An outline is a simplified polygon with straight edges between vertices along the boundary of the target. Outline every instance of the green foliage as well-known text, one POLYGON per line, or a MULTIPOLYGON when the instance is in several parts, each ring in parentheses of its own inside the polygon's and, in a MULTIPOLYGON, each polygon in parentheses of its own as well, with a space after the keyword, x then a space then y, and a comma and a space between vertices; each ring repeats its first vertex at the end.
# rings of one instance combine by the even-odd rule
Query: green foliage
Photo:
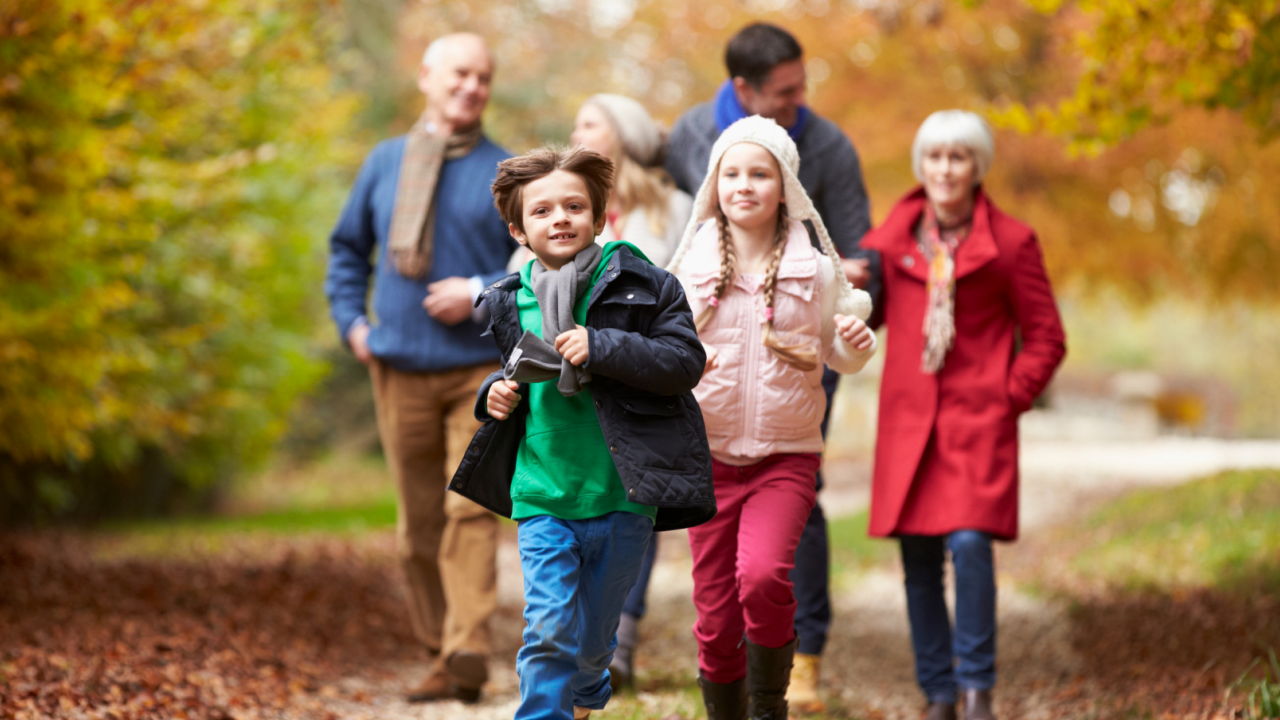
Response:
POLYGON ((1280 718, 1280 663, 1273 648, 1268 653, 1269 665, 1263 665, 1263 677, 1251 679, 1250 674, 1262 659, 1258 658, 1226 692, 1226 699, 1229 700, 1232 694, 1252 685, 1244 695, 1244 717, 1250 720, 1259 720, 1273 718, 1280 718))
POLYGON ((376 530, 388 530, 394 527, 397 510, 395 496, 385 496, 352 505, 283 508, 251 515, 211 516, 110 523, 102 528, 97 555, 106 558, 142 558, 189 557, 196 555, 214 555, 232 548, 266 547, 283 536, 293 538, 305 535, 358 535, 376 530))
POLYGON ((869 513, 866 509, 854 515, 831 520, 828 524, 828 530, 833 566, 833 574, 844 575, 861 571, 897 559, 897 541, 869 537, 867 533, 869 513))
POLYGON ((52 514, 73 511, 90 475, 97 484, 133 468, 153 449, 177 483, 201 485, 265 454, 295 398, 318 379, 324 367, 310 355, 309 339, 322 306, 318 291, 325 256, 319 241, 341 198, 341 179, 332 174, 354 158, 338 139, 357 108, 328 65, 342 31, 331 0, 235 0, 156 3, 78 0, 56 3, 12 0, 0 12, 0 224, 6 231, 0 243, 0 516, 22 516, 37 505, 52 514))
POLYGON ((1072 562, 1075 570, 1086 577, 1125 587, 1172 589, 1201 586, 1219 587, 1246 592, 1280 592, 1280 470, 1226 472, 1174 488, 1137 491, 1109 504, 1091 518, 1085 543, 1072 562))
POLYGON ((1109 0, 1027 0, 1045 14, 1067 15, 1075 27, 1074 52, 1082 71, 1072 94, 1052 105, 1039 103, 1033 110, 1020 102, 996 113, 996 119, 1025 131, 1041 129, 1071 140, 1076 147, 1096 151, 1131 135, 1153 122, 1168 121, 1181 107, 1226 108, 1240 113, 1267 140, 1280 135, 1280 3, 1275 0, 1140 0, 1136 2, 1109 0))

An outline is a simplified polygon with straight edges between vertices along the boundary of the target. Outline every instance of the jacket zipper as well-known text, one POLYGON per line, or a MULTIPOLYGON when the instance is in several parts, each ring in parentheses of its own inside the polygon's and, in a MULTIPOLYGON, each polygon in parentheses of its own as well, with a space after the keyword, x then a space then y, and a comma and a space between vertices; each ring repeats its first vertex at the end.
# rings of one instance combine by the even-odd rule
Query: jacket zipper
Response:
POLYGON ((761 379, 758 354, 763 341, 759 324, 755 322, 757 315, 757 297, 753 292, 750 297, 748 322, 750 330, 747 342, 747 362, 744 363, 742 377, 746 390, 742 415, 744 419, 743 432, 740 437, 740 451, 734 454, 740 457, 749 455, 746 440, 753 437, 758 427, 760 413, 756 412, 757 407, 756 388, 761 379))

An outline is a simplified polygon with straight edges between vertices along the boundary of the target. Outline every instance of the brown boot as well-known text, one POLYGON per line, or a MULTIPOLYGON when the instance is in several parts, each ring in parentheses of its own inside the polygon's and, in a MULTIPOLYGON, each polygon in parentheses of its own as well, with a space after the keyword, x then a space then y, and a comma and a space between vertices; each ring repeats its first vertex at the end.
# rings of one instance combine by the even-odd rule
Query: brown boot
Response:
POLYGON ((965 689, 964 694, 964 720, 996 720, 991 708, 991 690, 985 690, 965 689))
POLYGON ((924 720, 957 720, 957 714, 955 704, 951 703, 934 702, 929 704, 924 720))
POLYGON ((730 683, 714 683, 707 680, 700 673, 697 681, 701 690, 707 713, 708 720, 747 720, 748 700, 746 692, 745 679, 739 679, 730 683))
POLYGON ((779 648, 768 648, 755 644, 748 639, 744 641, 747 649, 747 668, 746 685, 749 702, 749 717, 753 720, 787 720, 788 712, 786 697, 798 638, 779 648))
POLYGON ((459 650, 450 655, 445 664, 447 670, 455 686, 455 697, 463 702, 472 703, 479 701, 481 688, 488 678, 487 661, 485 657, 477 653, 464 650, 459 650))
POLYGON ((456 687, 448 673, 444 668, 442 664, 437 662, 423 681, 416 687, 410 690, 406 698, 408 702, 413 703, 430 702, 454 699, 456 694, 456 687))
POLYGON ((790 681, 786 694, 786 700, 790 709, 799 714, 815 714, 825 710, 825 704, 818 695, 818 682, 820 674, 821 656, 801 653, 796 653, 790 676, 790 681))

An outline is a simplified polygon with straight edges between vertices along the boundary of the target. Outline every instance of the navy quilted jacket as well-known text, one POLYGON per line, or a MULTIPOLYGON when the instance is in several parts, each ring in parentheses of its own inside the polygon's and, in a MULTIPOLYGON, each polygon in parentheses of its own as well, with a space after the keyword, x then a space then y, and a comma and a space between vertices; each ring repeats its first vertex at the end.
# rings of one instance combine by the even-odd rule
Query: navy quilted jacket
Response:
MULTIPOLYGON (((701 412, 692 394, 707 360, 682 288, 674 276, 634 256, 627 247, 621 247, 608 261, 606 271, 592 288, 587 313, 591 381, 588 385, 598 417, 629 500, 658 507, 654 531, 691 527, 709 520, 716 513, 710 454, 701 412)), ((487 414, 487 397, 490 386, 503 377, 496 371, 479 390, 475 413, 484 423, 474 437, 448 488, 503 516, 511 517, 510 487, 519 446, 525 431, 527 403, 521 402, 508 420, 498 421, 487 414)), ((519 276, 513 273, 484 291, 491 318, 490 328, 505 362, 522 334, 516 304, 519 276)))

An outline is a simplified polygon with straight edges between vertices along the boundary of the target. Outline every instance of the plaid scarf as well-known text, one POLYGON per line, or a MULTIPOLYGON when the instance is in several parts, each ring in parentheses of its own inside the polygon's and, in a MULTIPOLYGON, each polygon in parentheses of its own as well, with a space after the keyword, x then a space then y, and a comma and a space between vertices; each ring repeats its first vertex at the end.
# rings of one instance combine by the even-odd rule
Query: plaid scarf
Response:
POLYGON ((389 255, 396 269, 401 275, 411 278, 422 278, 427 274, 432 262, 435 207, 435 192, 440 170, 444 162, 466 156, 478 145, 483 136, 480 122, 468 128, 457 130, 447 138, 428 131, 429 124, 425 112, 409 132, 401 164, 389 240, 389 255))
POLYGON ((955 282, 954 277, 956 248, 965 238, 970 230, 972 217, 965 218, 960 224, 949 228, 940 226, 931 203, 926 203, 925 214, 917 232, 917 238, 927 264, 927 305, 924 317, 923 330, 925 341, 921 368, 923 373, 934 374, 943 366, 946 355, 954 341, 955 334, 954 311, 955 282))

